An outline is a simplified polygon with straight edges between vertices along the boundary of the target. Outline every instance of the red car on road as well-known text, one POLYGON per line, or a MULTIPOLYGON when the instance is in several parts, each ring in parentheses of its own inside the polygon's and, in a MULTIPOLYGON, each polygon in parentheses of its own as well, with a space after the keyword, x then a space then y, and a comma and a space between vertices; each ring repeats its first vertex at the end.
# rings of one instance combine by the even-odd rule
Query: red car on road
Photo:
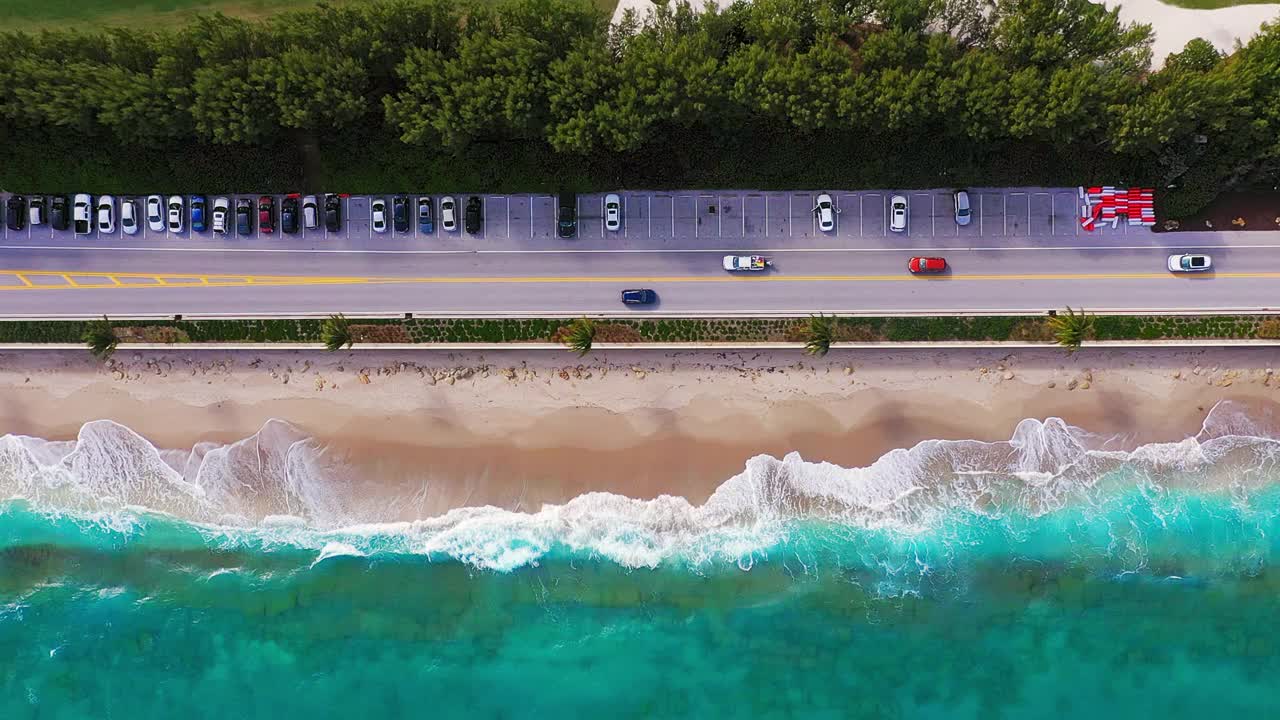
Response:
POLYGON ((933 274, 945 272, 948 268, 945 259, 937 257, 914 257, 909 260, 908 267, 909 271, 913 274, 933 274))
POLYGON ((274 232, 275 226, 275 201, 273 197, 264 195, 259 198, 258 202, 259 218, 258 222, 259 226, 259 232, 265 234, 270 234, 274 232))

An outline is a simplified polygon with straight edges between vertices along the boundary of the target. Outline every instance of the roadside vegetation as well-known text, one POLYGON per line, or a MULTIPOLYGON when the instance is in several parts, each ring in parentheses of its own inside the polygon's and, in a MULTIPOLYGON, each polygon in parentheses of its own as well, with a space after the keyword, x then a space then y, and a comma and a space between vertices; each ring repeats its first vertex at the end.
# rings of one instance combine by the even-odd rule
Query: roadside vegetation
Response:
POLYGON ((685 2, 660 5, 653 16, 610 27, 606 11, 586 0, 393 0, 307 8, 259 20, 203 15, 180 27, 0 35, 0 187, 14 191, 142 193, 167 188, 220 192, 327 190, 354 192, 537 191, 626 187, 903 187, 1100 182, 1157 185, 1164 217, 1187 215, 1228 187, 1274 186, 1280 162, 1280 26, 1272 25, 1228 58, 1198 40, 1150 73, 1149 28, 1121 23, 1116 13, 1086 0, 996 0, 990 12, 985 0, 760 0, 696 14, 685 2))
POLYGON ((1096 316, 1078 311, 1050 317, 980 316, 968 317, 842 317, 818 315, 803 318, 573 319, 370 319, 355 323, 343 317, 319 319, 138 321, 121 320, 0 322, 0 343, 85 343, 103 358, 128 343, 317 343, 334 350, 372 343, 554 343, 583 354, 602 343, 787 342, 804 344, 806 351, 819 356, 843 343, 881 342, 1011 341, 1078 347, 1077 340, 1280 339, 1280 316, 1096 316))

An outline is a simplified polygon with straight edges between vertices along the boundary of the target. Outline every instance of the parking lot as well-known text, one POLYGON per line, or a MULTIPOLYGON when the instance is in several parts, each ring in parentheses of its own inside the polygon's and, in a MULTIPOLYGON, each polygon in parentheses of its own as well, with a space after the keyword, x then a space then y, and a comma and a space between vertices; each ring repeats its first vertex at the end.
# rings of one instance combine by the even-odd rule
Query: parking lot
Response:
MULTIPOLYGON (((7 246, 72 247, 84 246, 251 247, 348 250, 495 251, 602 249, 758 249, 868 247, 962 247, 1033 243, 1059 244, 1071 237, 1074 243, 1113 244, 1117 237, 1128 237, 1127 242, 1156 242, 1148 229, 1124 225, 1085 233, 1076 218, 1079 200, 1075 188, 969 189, 973 216, 967 227, 956 224, 951 190, 903 191, 829 191, 838 210, 834 231, 820 232, 813 209, 820 191, 792 192, 724 191, 668 192, 620 192, 622 227, 608 232, 604 220, 605 194, 579 194, 577 238, 563 240, 556 235, 557 196, 479 194, 483 207, 483 229, 474 235, 463 231, 463 211, 470 194, 456 194, 459 230, 447 233, 441 229, 440 195, 432 196, 435 208, 435 231, 424 234, 418 227, 415 195, 411 195, 409 231, 376 233, 371 226, 369 196, 343 197, 342 230, 329 233, 323 225, 291 235, 275 234, 259 234, 254 211, 254 231, 247 236, 234 235, 234 216, 229 236, 190 232, 189 226, 181 233, 150 231, 145 220, 145 196, 137 196, 141 227, 136 235, 125 235, 120 227, 118 201, 115 232, 75 237, 70 229, 58 232, 46 224, 15 231, 0 227, 0 243, 7 246), (906 232, 890 232, 888 204, 895 193, 909 200, 906 232)), ((228 195, 232 209, 240 198, 256 201, 259 195, 228 195)), ((393 195, 385 195, 389 211, 393 195)), ((277 216, 283 195, 277 195, 277 216)))

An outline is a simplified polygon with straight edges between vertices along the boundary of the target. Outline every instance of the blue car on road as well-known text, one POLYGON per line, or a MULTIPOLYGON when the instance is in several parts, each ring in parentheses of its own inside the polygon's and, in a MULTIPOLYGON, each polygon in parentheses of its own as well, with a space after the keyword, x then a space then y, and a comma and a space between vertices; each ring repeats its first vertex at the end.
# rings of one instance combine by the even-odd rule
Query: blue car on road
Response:
POLYGON ((626 289, 621 292, 621 301, 625 304, 653 304, 657 302, 657 295, 655 291, 651 289, 626 289))

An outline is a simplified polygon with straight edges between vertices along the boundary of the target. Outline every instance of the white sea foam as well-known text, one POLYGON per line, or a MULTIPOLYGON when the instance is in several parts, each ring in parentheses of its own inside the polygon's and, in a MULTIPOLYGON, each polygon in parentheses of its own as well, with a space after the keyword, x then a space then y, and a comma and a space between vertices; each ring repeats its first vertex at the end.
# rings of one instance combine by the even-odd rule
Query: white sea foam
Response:
POLYGON ((315 549, 317 563, 333 556, 381 553, 429 554, 452 557, 483 568, 506 570, 535 563, 557 547, 631 567, 653 567, 675 556, 696 564, 711 561, 745 562, 785 540, 796 521, 819 520, 837 527, 889 529, 907 534, 933 529, 956 512, 992 517, 1041 515, 1069 505, 1097 502, 1097 487, 1117 473, 1156 490, 1187 486, 1224 490, 1246 500, 1251 490, 1273 482, 1280 449, 1270 418, 1224 402, 1210 413, 1197 437, 1124 449, 1115 438, 1097 436, 1055 418, 1022 420, 1008 442, 930 440, 888 453, 869 466, 855 469, 804 460, 795 452, 778 459, 763 454, 750 459, 742 472, 724 482, 702 506, 671 495, 643 501, 608 493, 590 493, 528 513, 492 507, 468 507, 411 522, 396 522, 395 504, 411 498, 369 498, 369 482, 357 482, 314 441, 288 423, 272 420, 253 436, 225 446, 202 444, 186 452, 158 449, 124 426, 105 420, 85 424, 75 442, 49 442, 19 435, 0 438, 0 496, 26 499, 36 510, 94 518, 117 529, 135 526, 140 511, 165 513, 196 523, 214 543, 297 547, 315 549))

